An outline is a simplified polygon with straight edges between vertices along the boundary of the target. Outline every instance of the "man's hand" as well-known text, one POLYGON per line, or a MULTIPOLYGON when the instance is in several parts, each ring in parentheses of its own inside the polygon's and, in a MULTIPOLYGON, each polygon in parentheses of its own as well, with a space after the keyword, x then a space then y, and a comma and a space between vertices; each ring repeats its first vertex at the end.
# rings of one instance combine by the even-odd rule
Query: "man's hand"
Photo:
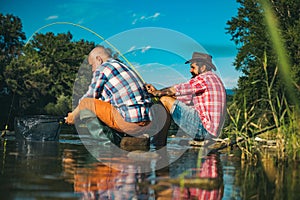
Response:
POLYGON ((169 87, 159 90, 157 90, 154 86, 150 84, 146 84, 145 87, 146 85, 147 92, 151 94, 156 97, 169 96, 174 96, 176 92, 175 88, 173 87, 169 87))
POLYGON ((157 92, 156 88, 151 84, 146 84, 145 86, 148 93, 149 93, 155 96, 155 92, 157 92))
POLYGON ((74 124, 75 122, 75 118, 79 116, 79 110, 80 112, 79 107, 78 105, 73 111, 68 113, 68 115, 65 120, 65 123, 70 124, 74 124))
POLYGON ((70 124, 74 124, 74 116, 72 112, 69 112, 68 115, 65 120, 65 123, 70 124))

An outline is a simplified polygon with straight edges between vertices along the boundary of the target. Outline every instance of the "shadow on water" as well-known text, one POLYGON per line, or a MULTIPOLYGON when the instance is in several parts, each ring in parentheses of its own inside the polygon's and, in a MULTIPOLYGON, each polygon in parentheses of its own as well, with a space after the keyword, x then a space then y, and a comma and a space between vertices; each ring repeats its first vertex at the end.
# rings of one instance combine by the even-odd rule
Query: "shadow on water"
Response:
MULTIPOLYGON (((265 157, 255 164, 245 164, 240 160, 238 155, 234 155, 230 152, 207 155, 201 158, 199 163, 199 148, 191 147, 186 150, 179 159, 164 168, 144 173, 134 165, 129 165, 126 161, 118 162, 118 167, 100 162, 92 156, 82 143, 77 134, 68 134, 60 135, 60 142, 31 142, 17 141, 11 136, 1 140, 0 151, 1 160, 0 167, 0 199, 7 199, 134 199, 254 199, 300 199, 297 189, 300 185, 300 172, 298 164, 278 165, 269 158, 265 157)), ((170 149, 173 143, 169 141, 170 149)), ((177 138, 170 138, 171 141, 177 138)))

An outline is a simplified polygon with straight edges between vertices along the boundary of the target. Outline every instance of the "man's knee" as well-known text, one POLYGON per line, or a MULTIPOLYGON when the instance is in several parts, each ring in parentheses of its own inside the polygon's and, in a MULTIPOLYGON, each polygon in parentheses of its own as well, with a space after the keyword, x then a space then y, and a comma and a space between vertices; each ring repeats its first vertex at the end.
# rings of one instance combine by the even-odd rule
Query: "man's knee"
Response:
POLYGON ((171 109, 175 101, 176 100, 172 97, 166 96, 164 96, 160 98, 161 103, 163 104, 166 109, 170 112, 171 109))
POLYGON ((95 113, 95 108, 94 99, 92 98, 84 98, 80 101, 79 106, 79 110, 83 110, 86 109, 91 111, 95 113))

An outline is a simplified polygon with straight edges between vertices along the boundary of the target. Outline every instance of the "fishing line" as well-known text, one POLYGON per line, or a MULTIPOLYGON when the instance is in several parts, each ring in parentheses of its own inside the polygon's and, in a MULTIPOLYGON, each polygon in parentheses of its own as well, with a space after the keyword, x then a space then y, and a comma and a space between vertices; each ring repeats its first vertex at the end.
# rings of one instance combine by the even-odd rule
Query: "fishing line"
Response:
POLYGON ((139 77, 142 81, 144 84, 145 82, 139 73, 131 63, 114 45, 109 42, 103 37, 94 31, 86 27, 79 24, 77 24, 70 22, 55 22, 53 23, 48 24, 44 26, 43 26, 37 30, 32 34, 28 40, 25 45, 26 46, 34 35, 38 32, 45 28, 50 27, 48 26, 59 25, 70 25, 81 28, 93 34, 105 42, 115 51, 126 61, 139 77))
POLYGON ((34 32, 29 38, 25 44, 26 47, 30 41, 34 36, 36 34, 42 30, 48 27, 56 25, 70 25, 76 27, 78 27, 89 32, 93 34, 97 37, 99 38, 104 42, 105 42, 116 52, 127 62, 130 67, 136 74, 143 83, 144 84, 146 83, 140 74, 136 69, 132 63, 121 53, 119 49, 114 46, 113 44, 108 41, 102 36, 97 33, 89 28, 86 27, 82 25, 73 23, 71 22, 55 22, 53 23, 47 24, 41 27, 34 32))
MULTIPOLYGON (((84 26, 70 22, 55 22, 43 26, 35 31, 29 38, 25 44, 26 47, 35 34, 48 27, 55 25, 70 25, 81 28, 93 34, 105 42, 115 51, 125 60, 134 71, 144 84, 145 82, 142 77, 139 73, 127 58, 111 43, 108 41, 103 37, 94 31, 84 26)), ((8 131, 8 124, 10 117, 15 94, 14 92, 12 102, 10 108, 8 117, 7 122, 5 126, 5 128, 1 135, 1 137, 4 137, 6 134, 7 129, 8 131)))
POLYGON ((6 159, 6 152, 7 140, 4 140, 3 149, 2 166, 1 173, 2 174, 4 174, 5 165, 6 161, 5 163, 6 159))
POLYGON ((15 94, 14 92, 13 94, 12 101, 10 107, 8 117, 6 122, 5 127, 1 134, 1 137, 4 137, 6 134, 8 130, 8 125, 12 110, 14 100, 15 94))

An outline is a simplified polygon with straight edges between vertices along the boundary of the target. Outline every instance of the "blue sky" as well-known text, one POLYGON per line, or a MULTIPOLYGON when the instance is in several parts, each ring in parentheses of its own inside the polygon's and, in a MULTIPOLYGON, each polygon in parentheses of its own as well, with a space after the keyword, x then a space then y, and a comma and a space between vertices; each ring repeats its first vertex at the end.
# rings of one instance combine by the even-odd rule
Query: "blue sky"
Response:
POLYGON ((48 32, 60 33, 69 31, 74 35, 74 40, 83 39, 103 44, 107 46, 113 45, 138 71, 145 81, 165 86, 190 79, 189 65, 184 65, 184 61, 190 58, 194 51, 204 51, 212 55, 214 63, 217 67, 217 73, 221 76, 226 88, 236 87, 237 80, 240 75, 234 68, 232 64, 237 52, 235 45, 230 40, 231 36, 225 33, 226 22, 236 15, 238 6, 235 0, 215 0, 211 1, 199 0, 172 1, 168 0, 88 0, 62 1, 54 0, 50 1, 24 0, 0 0, 0 12, 4 14, 14 14, 22 20, 23 28, 28 40, 38 30, 43 33, 48 32), (87 30, 93 31, 103 38, 101 39, 87 30), (104 38, 108 43, 102 40, 104 38))

